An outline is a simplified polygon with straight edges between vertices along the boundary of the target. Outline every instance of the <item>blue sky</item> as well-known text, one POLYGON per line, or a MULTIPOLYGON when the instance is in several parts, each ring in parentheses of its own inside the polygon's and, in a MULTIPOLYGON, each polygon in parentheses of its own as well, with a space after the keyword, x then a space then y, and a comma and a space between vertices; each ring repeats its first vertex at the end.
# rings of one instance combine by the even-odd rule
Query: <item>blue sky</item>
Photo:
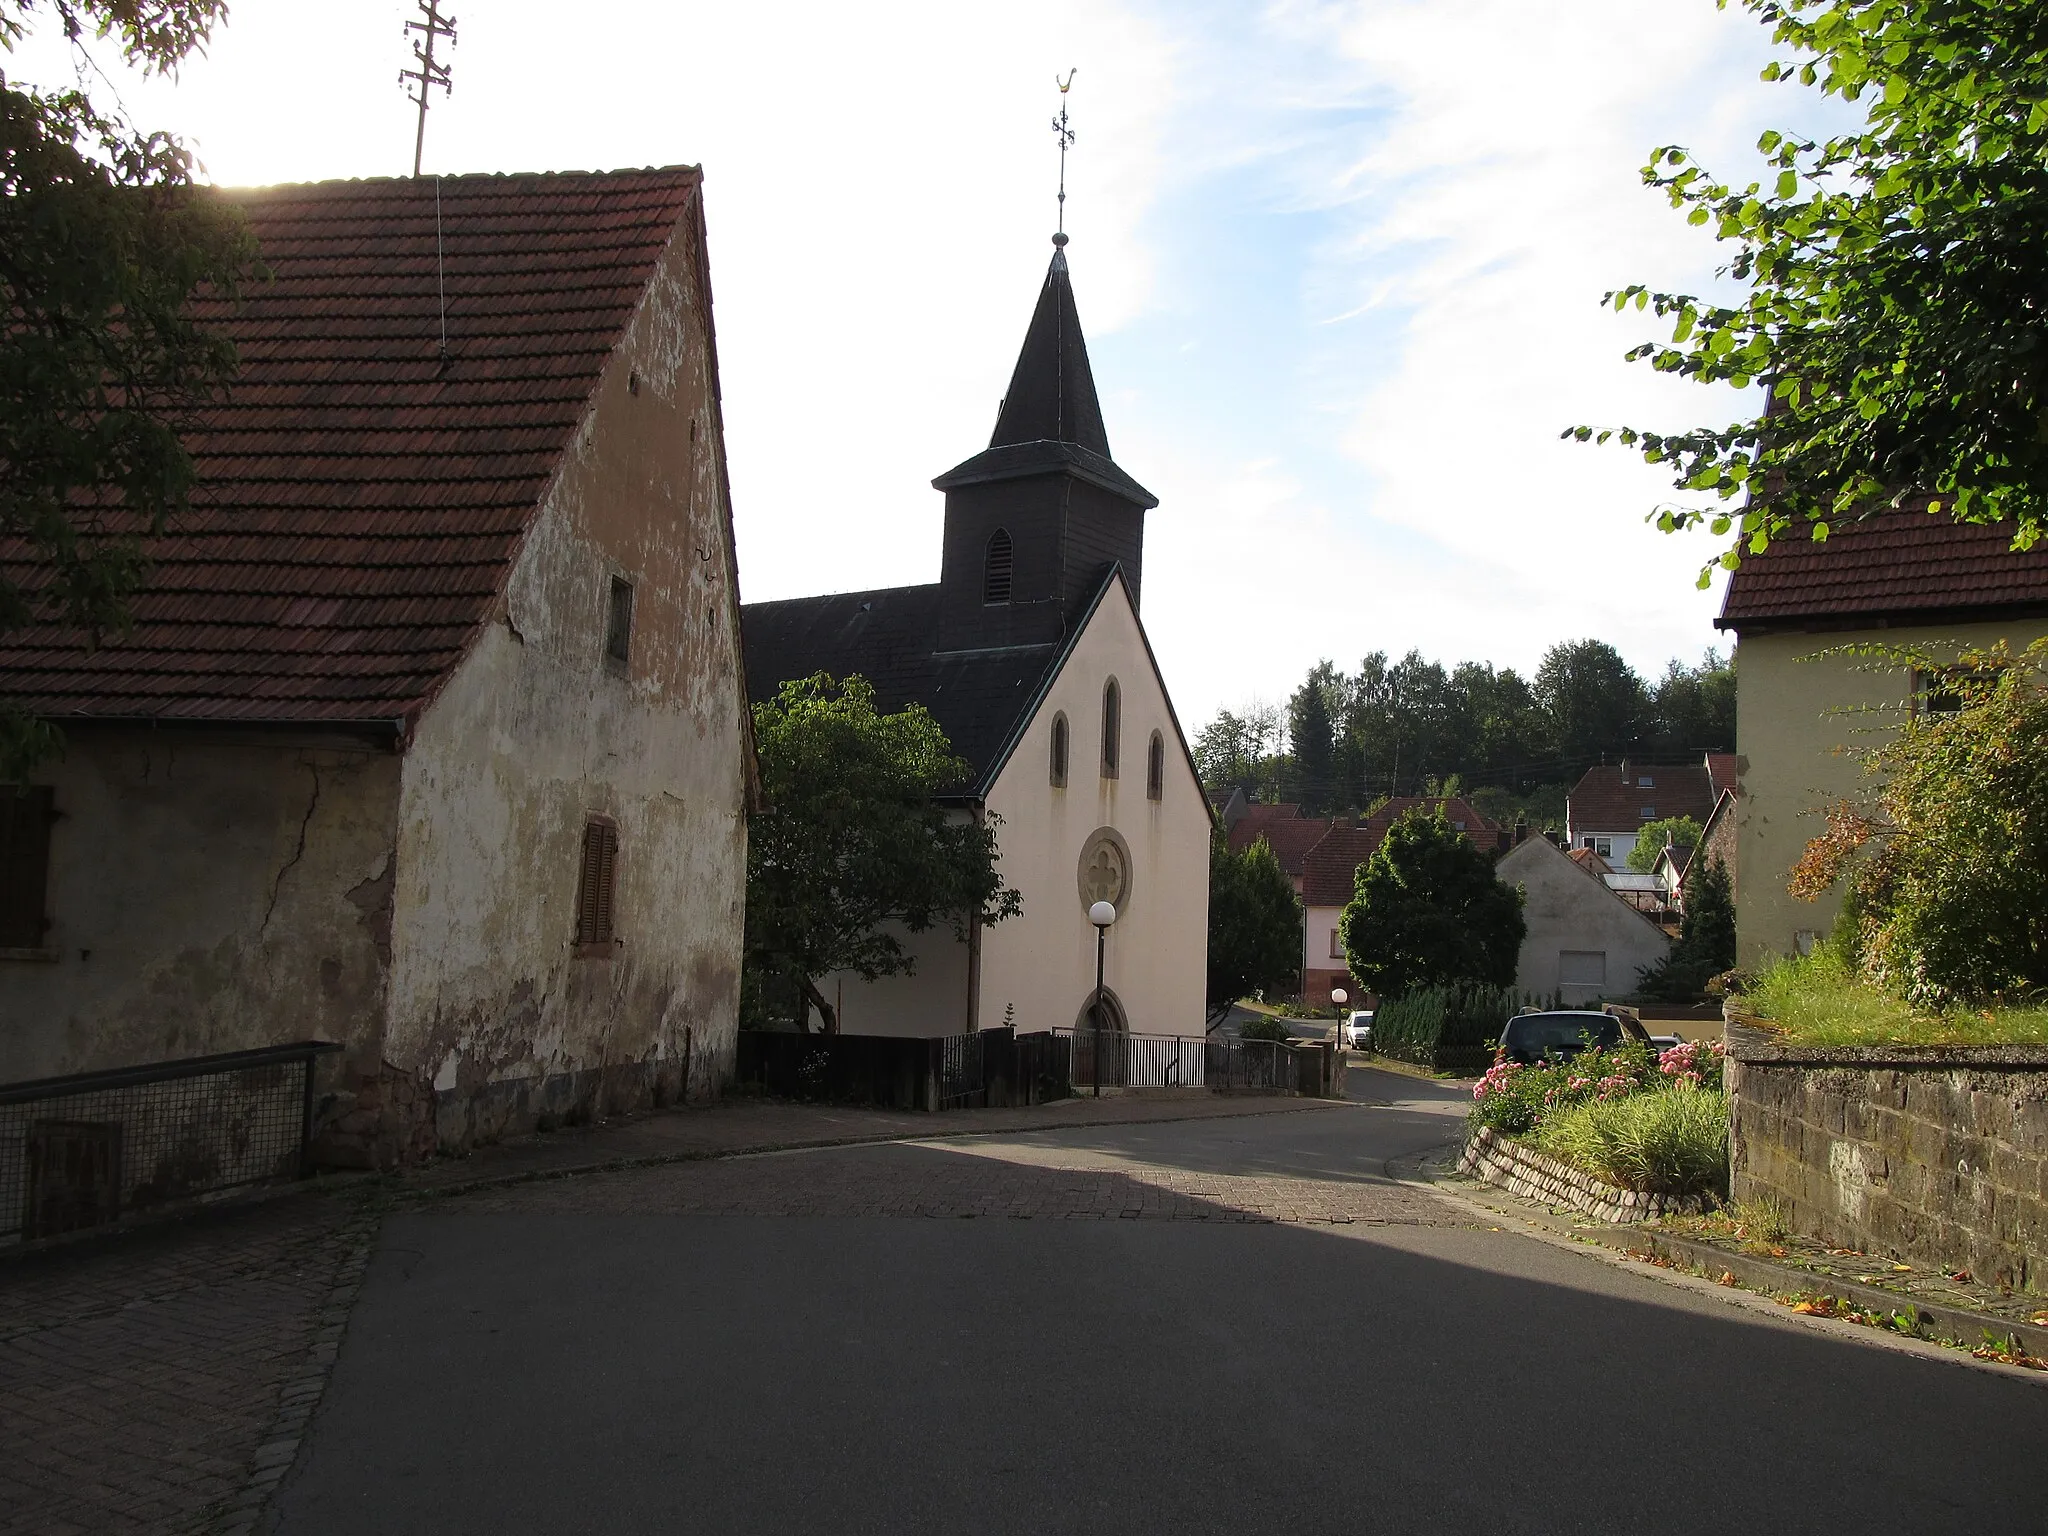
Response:
MULTIPOLYGON (((1375 648, 1529 668, 1551 642, 1595 635, 1647 672, 1711 645, 1718 595, 1692 589, 1709 545, 1644 526, 1668 484, 1626 455, 1557 441, 1577 421, 1673 426, 1728 418, 1747 406, 1620 361, 1648 325, 1598 308, 1603 290, 1633 280, 1701 292, 1724 254, 1638 182, 1650 146, 1676 140, 1746 178, 1762 128, 1824 128, 1817 97, 1758 82, 1768 40, 1751 17, 1704 0, 1334 0, 1266 5, 1153 0, 746 6, 615 0, 562 10, 530 0, 456 2, 455 96, 430 121, 427 168, 448 173, 703 163, 744 595, 754 599, 936 578, 941 505, 928 480, 984 444, 1051 247, 1055 73, 1077 66, 1068 223, 1076 288, 1118 461, 1163 498, 1149 525, 1143 614, 1189 729, 1220 707, 1282 697, 1320 656, 1348 667, 1375 648)), ((404 173, 413 125, 396 83, 410 3, 238 0, 213 49, 172 84, 107 73, 139 120, 188 135, 215 179, 230 184, 404 173)), ((74 63, 45 36, 10 63, 24 79, 62 84, 74 63)))

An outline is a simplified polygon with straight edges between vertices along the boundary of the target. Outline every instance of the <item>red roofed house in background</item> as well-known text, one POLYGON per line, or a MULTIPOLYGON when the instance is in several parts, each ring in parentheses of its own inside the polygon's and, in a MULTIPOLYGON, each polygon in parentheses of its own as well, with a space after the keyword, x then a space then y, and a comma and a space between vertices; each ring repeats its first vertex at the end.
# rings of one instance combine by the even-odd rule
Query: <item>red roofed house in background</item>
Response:
POLYGON ((1516 834, 1483 815, 1463 799, 1397 796, 1382 804, 1361 824, 1338 818, 1304 856, 1304 875, 1299 887, 1304 909, 1304 949, 1301 989, 1302 1001, 1309 1006, 1331 1007, 1331 989, 1343 985, 1353 1006, 1372 1006, 1350 973, 1339 930, 1342 914, 1355 895, 1357 869, 1370 858, 1396 819, 1413 809, 1429 815, 1440 808, 1453 827, 1486 853, 1497 854, 1512 846, 1516 834))
POLYGON ((1724 780, 1732 778, 1732 754, 1710 753, 1692 763, 1647 763, 1630 760, 1589 768, 1568 794, 1565 844, 1573 851, 1593 850, 1614 872, 1624 869, 1640 828, 1651 821, 1684 815, 1703 825, 1711 814, 1718 791, 1717 772, 1724 780))
POLYGON ((363 1161, 460 1146, 559 1115, 715 1091, 735 1051, 748 801, 753 780, 698 170, 675 170, 341 182, 237 192, 274 277, 204 315, 240 348, 241 378, 186 438, 200 473, 192 511, 149 548, 154 570, 130 632, 92 651, 60 630, 13 631, 1 660, 8 698, 61 725, 69 745, 17 809, 0 881, 0 1082, 321 1038, 347 1047, 323 1069, 318 1110, 330 1154, 363 1161))
MULTIPOLYGON (((1853 645, 1909 647, 1937 659, 2004 641, 2015 652, 2048 632, 2048 547, 2014 553, 2009 528, 1959 525, 1924 511, 1904 510, 1837 527, 1823 543, 1794 536, 1744 560, 1730 580, 1717 627, 1735 632, 1738 698, 1736 799, 1716 820, 1725 823, 1733 811, 1739 963, 1751 968, 1770 955, 1803 951, 1833 926, 1836 900, 1808 903, 1789 895, 1786 878, 1830 803, 1868 787, 1857 757, 1843 748, 1868 749, 1885 716, 1928 706, 1928 677, 1884 668, 1867 657, 1822 653, 1853 645)), ((1723 826, 1708 841, 1723 844, 1723 826)))

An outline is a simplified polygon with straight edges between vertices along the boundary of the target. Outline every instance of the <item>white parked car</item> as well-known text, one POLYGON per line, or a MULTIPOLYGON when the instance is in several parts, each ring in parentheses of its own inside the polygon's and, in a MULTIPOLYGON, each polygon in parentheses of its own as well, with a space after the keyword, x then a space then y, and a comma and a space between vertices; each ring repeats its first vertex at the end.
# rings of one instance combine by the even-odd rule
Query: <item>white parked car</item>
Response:
POLYGON ((1375 1014, 1373 1010, 1358 1010, 1350 1013, 1343 1029, 1343 1043, 1351 1049, 1364 1049, 1369 1047, 1375 1014))

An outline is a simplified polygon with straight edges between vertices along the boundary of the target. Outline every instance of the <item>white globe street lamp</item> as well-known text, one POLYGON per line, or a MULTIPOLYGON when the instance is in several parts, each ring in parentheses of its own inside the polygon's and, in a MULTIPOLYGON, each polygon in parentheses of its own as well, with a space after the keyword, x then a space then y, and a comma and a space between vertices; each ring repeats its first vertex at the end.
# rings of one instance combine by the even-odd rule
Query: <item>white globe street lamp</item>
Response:
POLYGON ((1331 993, 1331 998, 1336 1011, 1337 1021, 1334 1032, 1334 1037, 1340 1049, 1347 1048, 1348 1043, 1345 1038, 1345 1006, 1348 1001, 1348 992, 1340 987, 1334 987, 1331 993))
POLYGON ((1097 934, 1097 978, 1091 1014, 1094 1021, 1091 1056, 1092 1097, 1100 1098, 1101 1039, 1103 1015, 1105 941, 1107 932, 1117 919, 1116 906, 1104 899, 1093 903, 1088 910, 1089 921, 1095 926, 1097 934))

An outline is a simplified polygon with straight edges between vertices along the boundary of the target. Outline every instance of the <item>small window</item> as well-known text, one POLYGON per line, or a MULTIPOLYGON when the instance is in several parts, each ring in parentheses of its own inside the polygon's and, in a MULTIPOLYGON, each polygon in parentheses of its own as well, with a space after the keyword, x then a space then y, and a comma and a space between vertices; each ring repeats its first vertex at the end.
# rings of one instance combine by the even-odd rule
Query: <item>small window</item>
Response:
POLYGON ((1165 752, 1162 734, 1156 731, 1151 734, 1148 750, 1147 773, 1147 795, 1150 800, 1159 801, 1163 800, 1163 787, 1165 752))
POLYGON ((1655 820, 1657 812, 1655 806, 1642 806, 1639 812, 1640 818, 1645 821, 1655 820))
POLYGON ((1912 675, 1913 693, 1912 706, 1914 714, 1935 719, 1958 714, 1975 698, 1981 698, 1982 687, 1996 679, 1993 672, 1947 668, 1937 670, 1915 669, 1912 675))
POLYGON ((1606 983, 1607 956, 1605 952, 1579 951, 1560 951, 1559 985, 1603 987, 1606 983))
POLYGON ((1113 677, 1105 685, 1102 704, 1101 772, 1104 777, 1115 778, 1119 775, 1120 752, 1120 686, 1113 677))
POLYGON ((615 940, 614 907, 616 863, 618 837, 616 824, 608 817, 592 817, 587 821, 584 834, 577 909, 577 942, 579 946, 608 948, 615 940))
POLYGON ((46 786, 12 786, 0 784, 0 949, 41 949, 49 922, 46 910, 50 831, 53 815, 53 790, 46 786))
POLYGON ((1329 958, 1339 960, 1346 959, 1341 938, 1341 929, 1333 927, 1330 933, 1329 958))
POLYGON ((1596 855, 1602 858, 1610 858, 1612 854, 1612 840, 1608 838, 1596 838, 1591 840, 1596 855))
POLYGON ((605 652, 607 661, 622 669, 629 664, 633 603, 633 589, 631 583, 615 575, 610 579, 605 652))
POLYGON ((1014 549, 1012 538, 1005 529, 999 528, 989 537, 985 556, 984 603, 989 606, 1010 603, 1013 583, 1014 549))
POLYGON ((1052 787, 1065 788, 1068 780, 1069 746, 1069 728, 1067 718, 1061 712, 1054 717, 1051 730, 1049 778, 1052 787))
POLYGON ((1637 780, 1637 787, 1647 788, 1654 787, 1654 781, 1652 777, 1648 776, 1640 776, 1637 780))

